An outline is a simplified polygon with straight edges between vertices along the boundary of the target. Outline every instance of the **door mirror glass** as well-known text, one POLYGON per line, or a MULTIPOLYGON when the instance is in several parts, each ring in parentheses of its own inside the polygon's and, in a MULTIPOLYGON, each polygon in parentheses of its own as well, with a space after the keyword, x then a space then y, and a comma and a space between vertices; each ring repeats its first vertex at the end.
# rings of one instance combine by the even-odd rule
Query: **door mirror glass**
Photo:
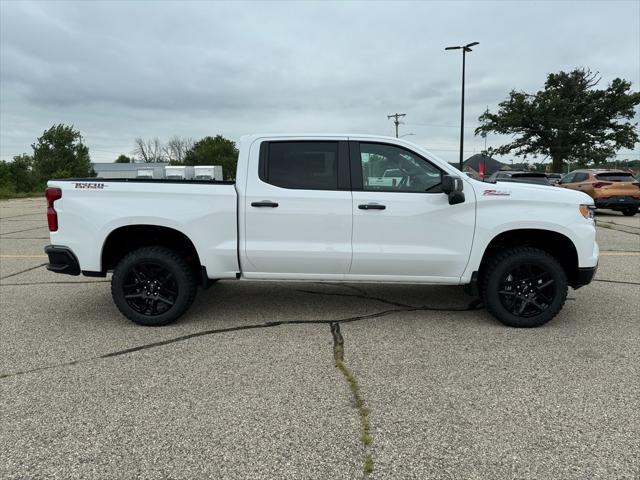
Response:
POLYGON ((462 192, 463 186, 461 178, 457 176, 449 175, 443 175, 442 180, 442 192, 448 195, 453 192, 462 192))

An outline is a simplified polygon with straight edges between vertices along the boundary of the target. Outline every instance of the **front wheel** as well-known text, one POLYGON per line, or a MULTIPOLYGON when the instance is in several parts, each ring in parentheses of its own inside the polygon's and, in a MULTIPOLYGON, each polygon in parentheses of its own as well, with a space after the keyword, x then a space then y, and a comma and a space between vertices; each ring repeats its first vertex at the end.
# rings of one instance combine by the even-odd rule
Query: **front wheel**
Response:
POLYGON ((493 257, 483 274, 482 295, 485 306, 503 324, 514 327, 527 328, 540 326, 551 320, 561 309, 565 302, 568 288, 566 275, 562 267, 555 258, 542 250, 526 247, 520 247, 507 250, 493 257))
POLYGON ((163 326, 174 322, 189 308, 195 298, 196 284, 192 271, 187 263, 176 251, 163 247, 144 247, 130 253, 119 262, 114 271, 111 284, 112 296, 117 307, 124 316, 138 324, 146 326, 163 326))

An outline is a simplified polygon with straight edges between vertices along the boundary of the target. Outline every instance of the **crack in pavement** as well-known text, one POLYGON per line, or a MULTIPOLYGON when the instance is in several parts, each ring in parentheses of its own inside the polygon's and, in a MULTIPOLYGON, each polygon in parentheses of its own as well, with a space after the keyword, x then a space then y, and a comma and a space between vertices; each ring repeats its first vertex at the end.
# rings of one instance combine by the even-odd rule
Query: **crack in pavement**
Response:
POLYGON ((48 237, 5 237, 7 238, 3 238, 3 240, 24 240, 39 239, 43 239, 47 240, 50 238, 48 237))
POLYGON ((371 444, 373 440, 371 433, 370 415, 370 411, 365 402, 361 392, 360 386, 353 372, 349 369, 344 360, 344 339, 340 331, 340 322, 335 322, 330 324, 330 328, 334 343, 333 348, 334 358, 336 366, 345 378, 350 388, 359 417, 362 431, 360 438, 364 452, 364 460, 363 473, 365 478, 373 472, 374 464, 371 452, 371 444))
POLYGON ((41 211, 42 212, 39 212, 24 214, 9 216, 4 217, 0 215, 0 220, 5 220, 13 218, 17 218, 21 217, 37 215, 44 215, 45 212, 41 211))
POLYGON ((592 281, 597 282, 603 282, 610 283, 623 284, 636 285, 640 285, 640 282, 620 281, 616 280, 604 279, 595 279, 592 281))
POLYGON ((47 263, 43 263, 29 268, 11 274, 0 277, 0 280, 2 280, 25 273, 29 271, 34 270, 43 266, 47 265, 47 263))
POLYGON ((46 285, 69 284, 77 284, 81 285, 86 284, 108 283, 112 280, 94 280, 92 281, 56 281, 42 282, 8 283, 0 283, 0 287, 9 286, 25 286, 46 285))
MULTIPOLYGON (((640 232, 636 231, 629 231, 622 228, 618 228, 621 226, 618 224, 610 223, 599 221, 598 220, 597 225, 598 226, 607 229, 629 234, 634 235, 640 236, 640 232)), ((636 228, 634 227, 628 227, 624 226, 627 228, 636 228)))
POLYGON ((478 309, 476 302, 471 302, 467 308, 454 308, 448 309, 444 308, 418 307, 389 309, 368 314, 352 316, 341 319, 313 320, 293 320, 271 321, 255 324, 208 330, 201 331, 151 343, 90 357, 18 371, 0 374, 0 379, 46 370, 86 363, 97 360, 111 358, 136 352, 168 345, 200 337, 231 332, 264 328, 269 328, 287 325, 318 324, 347 323, 384 317, 396 313, 419 311, 469 311, 478 309))
MULTIPOLYGON (((26 229, 10 232, 6 232, 0 233, 0 236, 4 236, 13 234, 18 233, 34 230, 48 228, 45 226, 37 226, 39 227, 35 227, 27 229, 26 229)), ((12 237, 8 237, 9 240, 12 237)))

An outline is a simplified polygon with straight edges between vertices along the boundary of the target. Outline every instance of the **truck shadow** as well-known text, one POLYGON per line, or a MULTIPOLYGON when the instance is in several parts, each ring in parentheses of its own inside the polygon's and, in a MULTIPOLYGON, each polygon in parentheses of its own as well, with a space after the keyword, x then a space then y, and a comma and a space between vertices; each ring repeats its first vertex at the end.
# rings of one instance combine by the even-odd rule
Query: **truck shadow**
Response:
POLYGON ((478 301, 465 293, 461 287, 388 284, 353 284, 282 282, 248 282, 220 281, 207 290, 200 290, 193 306, 179 322, 210 324, 212 318, 217 322, 242 324, 248 322, 293 322, 297 323, 346 322, 363 317, 375 318, 378 312, 386 316, 408 312, 423 312, 425 318, 436 320, 442 317, 438 312, 468 312, 475 321, 494 322, 485 312, 475 312, 482 308, 478 301))

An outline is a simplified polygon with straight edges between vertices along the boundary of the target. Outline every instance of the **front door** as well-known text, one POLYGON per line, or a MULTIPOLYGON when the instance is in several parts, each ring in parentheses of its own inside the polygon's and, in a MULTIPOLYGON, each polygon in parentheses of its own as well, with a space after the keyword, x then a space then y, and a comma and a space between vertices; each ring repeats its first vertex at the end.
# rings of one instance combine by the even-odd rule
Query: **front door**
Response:
POLYGON ((426 159, 411 151, 395 145, 380 143, 350 142, 352 180, 354 184, 353 199, 353 258, 349 274, 352 279, 363 279, 399 281, 406 280, 445 282, 462 275, 469 259, 475 226, 475 198, 469 188, 465 188, 466 202, 455 205, 449 205, 447 196, 441 192, 442 171, 426 159))
POLYGON ((245 213, 244 257, 247 261, 242 267, 247 278, 304 278, 339 279, 347 273, 351 261, 352 205, 349 181, 348 146, 345 141, 279 141, 263 142, 260 146, 258 173, 250 171, 243 208, 245 213))

